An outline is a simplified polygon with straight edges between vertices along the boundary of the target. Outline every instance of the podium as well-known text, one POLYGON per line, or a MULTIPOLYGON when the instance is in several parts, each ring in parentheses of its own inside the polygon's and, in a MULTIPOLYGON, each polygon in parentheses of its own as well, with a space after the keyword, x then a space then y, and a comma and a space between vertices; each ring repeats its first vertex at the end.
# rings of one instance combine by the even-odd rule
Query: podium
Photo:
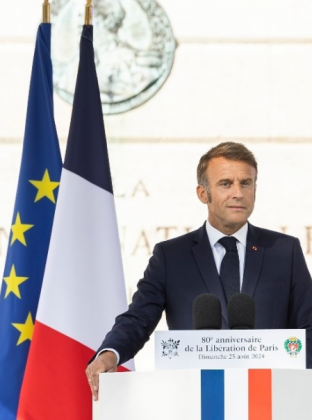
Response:
POLYGON ((155 365, 158 370, 149 372, 108 373, 100 373, 99 401, 93 404, 93 420, 298 420, 312 420, 312 370, 305 370, 306 362, 306 343, 305 330, 268 330, 172 331, 155 332, 155 365))
POLYGON ((312 388, 312 370, 282 369, 226 369, 224 370, 170 370, 147 372, 137 372, 100 374, 100 384, 99 401, 93 403, 93 420, 295 420, 312 420, 312 406, 311 402, 312 388))

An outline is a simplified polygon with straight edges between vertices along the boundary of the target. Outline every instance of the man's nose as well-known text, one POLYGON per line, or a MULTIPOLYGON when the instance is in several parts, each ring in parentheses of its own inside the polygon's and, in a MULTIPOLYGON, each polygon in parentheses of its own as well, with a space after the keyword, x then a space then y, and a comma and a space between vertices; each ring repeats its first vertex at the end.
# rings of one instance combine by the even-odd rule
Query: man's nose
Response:
POLYGON ((239 184, 235 184, 234 182, 233 187, 233 191, 232 189, 233 197, 234 198, 239 199, 237 198, 242 198, 243 196, 242 186, 239 184))

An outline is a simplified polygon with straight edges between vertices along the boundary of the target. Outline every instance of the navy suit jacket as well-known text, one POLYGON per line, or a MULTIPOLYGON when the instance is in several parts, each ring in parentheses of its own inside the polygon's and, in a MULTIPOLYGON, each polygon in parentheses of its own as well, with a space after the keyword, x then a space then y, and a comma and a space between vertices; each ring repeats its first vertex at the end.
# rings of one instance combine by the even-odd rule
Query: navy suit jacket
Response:
MULTIPOLYGON (((213 293, 220 299, 222 310, 222 328, 227 330, 227 303, 217 271, 207 234, 205 225, 194 232, 157 244, 142 279, 138 282, 138 289, 133 296, 133 300, 127 312, 117 317, 114 327, 107 335, 99 350, 106 348, 113 348, 120 353, 120 364, 130 359, 144 346, 160 320, 163 310, 165 310, 168 327, 173 330, 186 330, 193 329, 192 314, 192 305, 195 298, 202 293, 213 293)), ((302 328, 307 330, 307 366, 312 368, 312 282, 298 238, 259 228, 249 224, 248 229, 242 291, 254 297, 256 308, 256 329, 271 329, 302 328)))

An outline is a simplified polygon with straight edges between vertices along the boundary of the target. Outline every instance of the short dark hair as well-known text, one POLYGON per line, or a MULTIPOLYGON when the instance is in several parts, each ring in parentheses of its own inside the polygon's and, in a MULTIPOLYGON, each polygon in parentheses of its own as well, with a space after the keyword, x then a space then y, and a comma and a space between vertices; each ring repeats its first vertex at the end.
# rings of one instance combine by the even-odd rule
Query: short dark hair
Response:
POLYGON ((243 145, 244 144, 233 142, 224 142, 212 148, 206 153, 201 157, 197 167, 197 180, 199 185, 207 186, 208 182, 206 178, 206 171, 209 163, 213 158, 222 157, 229 160, 238 161, 242 161, 246 163, 255 168, 257 177, 257 162, 252 152, 243 145))

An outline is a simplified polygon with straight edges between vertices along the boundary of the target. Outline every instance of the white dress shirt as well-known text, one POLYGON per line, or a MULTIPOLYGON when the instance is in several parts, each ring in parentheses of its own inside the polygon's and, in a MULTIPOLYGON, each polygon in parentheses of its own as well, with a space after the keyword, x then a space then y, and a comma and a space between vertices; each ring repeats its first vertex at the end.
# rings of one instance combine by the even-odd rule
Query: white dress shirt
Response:
MULTIPOLYGON (((208 237, 211 247, 218 274, 220 274, 220 268, 222 260, 226 252, 225 248, 217 241, 227 235, 223 233, 212 227, 208 220, 206 222, 206 229, 208 237)), ((246 244, 248 228, 247 222, 243 227, 232 235, 229 235, 237 238, 237 248, 239 259, 240 285, 240 290, 242 287, 244 270, 245 264, 246 244)))

